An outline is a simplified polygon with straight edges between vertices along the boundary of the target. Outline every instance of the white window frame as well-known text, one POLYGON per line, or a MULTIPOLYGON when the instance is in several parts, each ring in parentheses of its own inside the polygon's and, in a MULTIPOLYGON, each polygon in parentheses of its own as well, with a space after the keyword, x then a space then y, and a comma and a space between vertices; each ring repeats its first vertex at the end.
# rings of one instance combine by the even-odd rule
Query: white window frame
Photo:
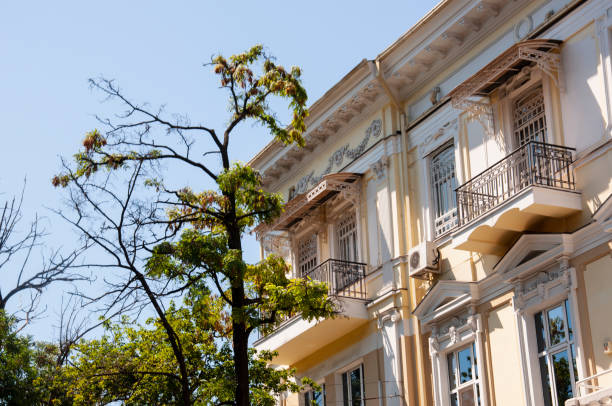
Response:
POLYGON ((334 259, 338 259, 356 262, 360 262, 360 248, 359 250, 360 242, 358 224, 357 211, 352 209, 349 210, 338 217, 334 223, 334 239, 333 243, 335 248, 336 254, 334 259), (352 215, 354 221, 353 232, 354 233, 353 242, 355 252, 353 254, 353 258, 351 259, 342 258, 341 237, 341 227, 340 223, 346 219, 352 215))
MULTIPOLYGON (((554 118, 552 112, 554 108, 552 87, 555 86, 551 79, 546 75, 537 67, 532 67, 529 72, 529 78, 517 88, 511 90, 500 100, 501 106, 502 121, 502 126, 501 130, 504 137, 506 147, 505 156, 521 146, 515 141, 514 132, 514 114, 513 110, 516 102, 538 87, 542 87, 542 93, 544 101, 544 113, 546 124, 546 138, 543 142, 551 144, 564 145, 562 135, 558 129, 557 122, 554 118)), ((522 75, 521 72, 516 75, 522 75)))
MULTIPOLYGON (((578 380, 577 373, 577 364, 576 367, 576 372, 574 372, 574 362, 576 362, 575 348, 575 335, 572 331, 572 338, 568 332, 568 321, 574 328, 573 318, 571 314, 571 309, 569 309, 569 299, 565 299, 560 302, 554 304, 534 313, 533 321, 535 330, 535 315, 539 313, 543 314, 543 326, 546 333, 544 339, 544 344, 545 348, 537 354, 538 362, 543 358, 545 359, 549 381, 552 406, 565 406, 558 403, 556 397, 556 382, 552 361, 552 357, 556 354, 567 351, 570 363, 570 378, 573 397, 577 396, 576 386, 575 382, 578 380), (556 307, 561 307, 564 317, 564 331, 565 341, 557 344, 550 344, 548 316, 548 312, 556 307), (570 314, 566 314, 569 310, 570 314)), ((545 389, 542 387, 543 396, 545 396, 545 389)))
POLYGON ((302 266, 302 262, 300 259, 300 247, 303 241, 313 238, 315 246, 315 265, 309 270, 313 269, 320 264, 320 254, 318 233, 313 230, 310 231, 296 236, 295 243, 295 265, 295 277, 302 277, 303 273, 301 268, 302 266))
POLYGON ((344 217, 345 213, 352 211, 354 213, 355 221, 356 243, 356 258, 355 262, 361 261, 364 257, 361 245, 363 240, 361 234, 362 234, 361 219, 361 213, 359 205, 355 205, 347 201, 338 200, 335 205, 327 205, 327 234, 331 237, 328 241, 329 249, 329 259, 340 259, 340 248, 338 244, 338 223, 344 217))
POLYGON ((350 373, 358 369, 359 369, 360 373, 360 386, 361 398, 360 405, 365 406, 365 396, 364 367, 363 360, 358 360, 360 361, 351 363, 349 367, 344 368, 338 372, 338 378, 335 382, 339 382, 339 388, 338 392, 340 395, 338 404, 352 406, 352 400, 350 389, 350 373), (348 382, 347 388, 348 390, 348 399, 345 399, 345 395, 347 395, 344 390, 344 382, 343 378, 346 374, 348 382))
MULTIPOLYGON (((576 363, 578 372, 577 380, 584 378, 586 369, 580 329, 581 323, 578 311, 574 268, 566 267, 565 271, 567 276, 539 283, 535 294, 525 303, 518 305, 516 295, 513 300, 518 328, 519 344, 521 348, 521 359, 523 374, 526 400, 530 405, 545 406, 539 362, 537 340, 535 328, 535 314, 555 306, 567 299, 572 317, 576 363)), ((530 273, 532 278, 541 273, 537 269, 530 273)), ((546 268, 548 272, 554 271, 558 268, 546 268)), ((555 267, 561 267, 557 263, 555 267)))
MULTIPOLYGON (((440 216, 437 216, 439 202, 437 200, 435 194, 435 186, 433 178, 433 167, 435 158, 439 156, 443 153, 449 150, 453 160, 454 168, 455 187, 461 186, 460 185, 457 174, 457 166, 456 151, 457 149, 454 142, 447 141, 429 154, 428 160, 427 182, 428 180, 429 185, 428 189, 430 193, 432 228, 432 234, 435 240, 443 237, 453 230, 457 225, 458 216, 457 211, 457 206, 456 195, 453 200, 454 205, 454 209, 449 210, 440 216), (450 216, 455 219, 451 223, 450 228, 442 232, 438 233, 436 229, 436 224, 439 219, 446 217, 446 216, 450 216)), ((451 193, 455 191, 453 187, 452 189, 451 193)))
POLYGON ((480 404, 482 404, 481 385, 481 380, 478 369, 479 366, 478 353, 475 342, 473 342, 451 351, 448 351, 446 355, 447 363, 447 369, 449 384, 449 398, 456 394, 457 405, 460 406, 460 394, 465 388, 474 387, 474 396, 480 398, 480 404), (459 353, 468 348, 472 357, 472 373, 477 375, 474 377, 467 382, 461 384, 459 374, 460 370, 459 363, 459 353), (455 378, 456 380, 454 389, 450 381, 450 372, 448 366, 448 360, 451 355, 453 355, 456 364, 455 371, 456 373, 455 378))
MULTIPOLYGON (((448 331, 440 331, 437 327, 433 328, 430 338, 430 356, 432 365, 432 369, 434 392, 434 404, 437 406, 451 406, 451 388, 449 379, 448 362, 448 355, 453 352, 459 351, 469 345, 473 345, 476 352, 478 381, 472 384, 478 385, 481 402, 480 406, 488 406, 487 386, 482 383, 487 381, 486 374, 484 352, 484 347, 481 317, 481 314, 474 314, 467 317, 467 323, 457 327, 448 328, 448 331), (432 346, 432 339, 436 344, 432 346)), ((456 320, 466 320, 464 317, 456 317, 456 320)))

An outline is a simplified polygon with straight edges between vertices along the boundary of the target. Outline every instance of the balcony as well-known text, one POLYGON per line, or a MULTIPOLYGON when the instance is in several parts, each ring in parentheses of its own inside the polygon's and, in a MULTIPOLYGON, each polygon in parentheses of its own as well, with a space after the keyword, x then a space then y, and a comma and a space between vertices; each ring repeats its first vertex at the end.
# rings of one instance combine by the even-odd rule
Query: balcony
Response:
POLYGON ((307 321, 297 315, 283 322, 271 333, 258 339, 253 346, 258 350, 266 350, 277 351, 279 355, 275 359, 275 364, 291 365, 369 321, 365 305, 367 297, 365 278, 367 264, 333 259, 328 259, 303 276, 327 283, 329 287, 329 295, 334 297, 339 307, 339 312, 342 316, 335 319, 328 319, 307 321))
POLYGON ((612 404, 612 369, 609 369, 583 379, 576 382, 576 386, 579 396, 565 401, 565 406, 584 406, 612 404))
POLYGON ((551 232, 558 225, 547 221, 553 219, 561 219, 581 210, 580 194, 575 190, 575 180, 572 166, 574 149, 566 147, 531 141, 509 154, 509 155, 456 189, 458 216, 458 230, 452 235, 458 249, 501 255, 516 238, 519 233, 527 231, 537 226, 540 230, 548 226, 552 227, 551 232))

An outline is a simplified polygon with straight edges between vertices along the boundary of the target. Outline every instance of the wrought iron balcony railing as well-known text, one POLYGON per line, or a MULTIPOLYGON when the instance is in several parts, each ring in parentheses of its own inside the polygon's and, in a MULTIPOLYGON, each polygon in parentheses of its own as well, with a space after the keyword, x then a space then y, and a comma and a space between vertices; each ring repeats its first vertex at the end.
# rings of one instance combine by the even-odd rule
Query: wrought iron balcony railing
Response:
POLYGON ((539 186, 572 191, 576 189, 572 165, 574 148, 560 146, 532 141, 515 150, 507 156, 456 189, 456 193, 458 213, 458 226, 460 227, 488 212, 505 201, 511 198, 530 186, 539 186))
POLYGON ((318 281, 325 282, 329 285, 329 295, 334 296, 361 299, 367 299, 365 279, 366 264, 362 263, 333 259, 328 259, 311 270, 302 276, 318 281))
MULTIPOLYGON (((363 263, 332 259, 328 259, 311 270, 302 276, 304 278, 308 277, 314 280, 327 283, 329 287, 329 296, 344 297, 365 300, 367 299, 365 277, 367 264, 363 263)), ((267 331, 264 329, 258 329, 258 338, 261 339, 277 329, 286 322, 295 317, 299 316, 300 312, 296 314, 286 314, 281 317, 277 317, 277 325, 267 331)))

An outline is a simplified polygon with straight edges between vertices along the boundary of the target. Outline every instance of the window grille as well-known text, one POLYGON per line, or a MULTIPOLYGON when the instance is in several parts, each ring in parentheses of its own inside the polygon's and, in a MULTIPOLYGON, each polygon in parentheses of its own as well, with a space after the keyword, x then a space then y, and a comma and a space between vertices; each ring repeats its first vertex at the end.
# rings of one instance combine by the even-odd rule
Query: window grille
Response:
POLYGON ((543 92, 541 87, 538 87, 521 98, 514 103, 513 113, 514 129, 514 135, 517 149, 530 141, 546 142, 546 134, 547 128, 546 123, 543 92))
POLYGON ((298 265, 299 275, 303 277, 316 267, 318 261, 317 258, 317 238, 316 234, 311 234, 311 235, 299 241, 298 246, 298 265))
POLYGON ((578 377, 575 355, 575 347, 570 308, 568 300, 535 314, 534 318, 538 351, 538 358, 545 406, 564 406, 566 400, 574 397, 575 389, 575 383, 578 377))
POLYGON ((436 237, 443 235, 457 225, 457 216, 455 190, 457 186, 455 172, 454 147, 451 145, 440 152, 433 157, 431 163, 431 174, 433 190, 435 210, 434 233, 436 237))
POLYGON ((352 261, 354 262, 358 260, 357 239, 356 216, 354 211, 352 211, 340 219, 336 226, 337 245, 339 252, 339 259, 346 261, 352 261))
POLYGON ((450 406, 480 406, 481 402, 475 345, 473 342, 472 344, 451 353, 447 356, 450 390, 450 406))

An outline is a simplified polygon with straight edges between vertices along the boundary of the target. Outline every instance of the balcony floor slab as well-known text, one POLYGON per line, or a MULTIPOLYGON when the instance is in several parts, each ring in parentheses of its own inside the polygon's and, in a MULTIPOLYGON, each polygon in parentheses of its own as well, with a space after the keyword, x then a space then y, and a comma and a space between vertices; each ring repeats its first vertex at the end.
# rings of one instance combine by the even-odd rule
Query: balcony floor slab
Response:
POLYGON ((274 364, 285 365, 291 365, 338 339, 353 330, 368 322, 369 318, 364 301, 345 298, 338 298, 341 308, 340 315, 333 319, 315 320, 307 321, 297 316, 280 325, 274 332, 258 340, 254 344, 255 349, 259 351, 264 350, 277 351, 278 355, 274 360, 274 364))
POLYGON ((538 186, 532 186, 510 199, 504 202, 484 215, 462 226, 452 236, 454 249, 464 250, 496 255, 502 255, 512 243, 522 232, 529 231, 539 224, 548 219, 561 219, 582 210, 581 196, 579 192, 554 189, 538 186))

